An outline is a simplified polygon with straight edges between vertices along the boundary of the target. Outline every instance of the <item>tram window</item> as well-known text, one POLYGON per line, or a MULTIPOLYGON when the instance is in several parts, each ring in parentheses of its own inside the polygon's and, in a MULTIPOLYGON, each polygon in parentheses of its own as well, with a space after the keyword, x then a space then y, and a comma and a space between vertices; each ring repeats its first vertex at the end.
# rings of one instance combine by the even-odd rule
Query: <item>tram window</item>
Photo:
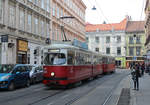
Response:
POLYGON ((75 64, 74 57, 75 55, 73 51, 69 51, 68 54, 68 60, 67 58, 68 65, 72 65, 75 64))
POLYGON ((49 53, 51 54, 47 54, 44 60, 44 64, 51 65, 62 65, 66 63, 66 59, 65 54, 61 53, 49 53))
POLYGON ((76 55, 76 63, 77 65, 81 65, 86 64, 87 58, 86 60, 86 55, 85 54, 81 52, 77 52, 76 55))

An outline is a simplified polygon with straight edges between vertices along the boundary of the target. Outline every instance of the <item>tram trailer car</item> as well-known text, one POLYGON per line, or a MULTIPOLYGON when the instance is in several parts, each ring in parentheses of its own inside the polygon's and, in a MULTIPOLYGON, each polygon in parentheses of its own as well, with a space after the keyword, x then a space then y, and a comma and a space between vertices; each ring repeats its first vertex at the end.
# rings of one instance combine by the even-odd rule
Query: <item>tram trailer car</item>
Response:
POLYGON ((102 56, 96 53, 93 54, 93 52, 86 50, 84 50, 74 46, 62 44, 55 44, 48 46, 45 50, 44 57, 45 55, 44 62, 45 66, 44 67, 44 78, 43 83, 48 86, 55 85, 60 85, 67 86, 67 85, 82 81, 83 80, 93 77, 97 76, 103 73, 102 66, 102 56))
POLYGON ((103 64, 102 65, 103 70, 103 74, 111 73, 115 72, 116 67, 115 66, 115 58, 113 57, 107 56, 103 56, 102 59, 103 64))

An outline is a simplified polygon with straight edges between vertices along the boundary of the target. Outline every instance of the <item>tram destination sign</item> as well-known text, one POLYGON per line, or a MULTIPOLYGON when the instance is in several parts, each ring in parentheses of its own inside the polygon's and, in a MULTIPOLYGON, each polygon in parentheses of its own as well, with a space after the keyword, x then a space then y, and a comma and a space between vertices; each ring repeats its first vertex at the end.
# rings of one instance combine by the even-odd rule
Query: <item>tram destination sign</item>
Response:
POLYGON ((1 35, 1 42, 8 42, 8 35, 1 35))
POLYGON ((61 51, 58 49, 48 49, 48 52, 54 52, 52 53, 59 52, 61 51))

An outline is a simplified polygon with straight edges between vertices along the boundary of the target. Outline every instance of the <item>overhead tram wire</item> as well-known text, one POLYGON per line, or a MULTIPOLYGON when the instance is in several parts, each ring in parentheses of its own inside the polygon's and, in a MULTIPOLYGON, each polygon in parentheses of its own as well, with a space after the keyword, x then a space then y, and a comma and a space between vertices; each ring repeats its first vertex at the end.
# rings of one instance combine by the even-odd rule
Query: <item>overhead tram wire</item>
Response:
POLYGON ((97 6, 101 12, 104 18, 106 19, 107 23, 109 23, 109 24, 112 28, 113 30, 113 26, 112 23, 110 23, 106 16, 104 14, 103 9, 102 11, 101 7, 97 1, 95 0, 95 3, 99 6, 97 6))
MULTIPOLYGON (((142 19, 142 15, 144 10, 144 6, 145 4, 144 0, 143 1, 142 10, 140 16, 140 20, 139 21, 143 20, 142 19)), ((139 22, 138 26, 138 30, 141 24, 141 22, 139 22)))
MULTIPOLYGON (((90 0, 88 0, 89 4, 91 4, 93 8, 91 9, 95 10, 97 9, 96 8, 90 0), (94 7, 95 9, 93 9, 94 7)), ((96 12, 101 16, 101 15, 97 10, 96 12)))

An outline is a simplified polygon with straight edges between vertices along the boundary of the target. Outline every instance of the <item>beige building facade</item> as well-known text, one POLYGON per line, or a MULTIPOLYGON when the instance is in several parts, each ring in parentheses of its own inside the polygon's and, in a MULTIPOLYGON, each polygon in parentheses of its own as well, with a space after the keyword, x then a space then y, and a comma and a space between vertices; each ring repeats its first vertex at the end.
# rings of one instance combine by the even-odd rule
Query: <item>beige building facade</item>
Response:
POLYGON ((145 27, 146 41, 145 45, 146 51, 146 59, 147 57, 146 62, 149 63, 150 63, 150 1, 148 0, 146 1, 145 10, 146 17, 145 20, 145 27))
POLYGON ((86 7, 81 0, 0 0, 0 39, 1 37, 0 44, 0 64, 14 64, 18 63, 25 64, 23 63, 34 64, 42 64, 43 54, 42 47, 46 45, 46 40, 49 39, 52 41, 60 41, 64 40, 64 35, 61 27, 62 25, 66 36, 68 40, 72 40, 75 38, 82 41, 86 40, 84 35, 85 31, 84 27, 85 21, 84 16, 85 18, 85 11, 86 7), (62 19, 59 17, 68 17, 66 16, 71 16, 75 18, 66 18, 62 19))
POLYGON ((85 41, 85 11, 86 7, 82 1, 83 0, 52 0, 52 28, 51 35, 52 33, 51 39, 56 40, 60 40, 58 41, 65 40, 64 35, 64 33, 62 33, 61 26, 65 27, 64 28, 65 34, 67 38, 67 40, 71 40, 71 41, 75 38, 81 41, 85 41), (60 17, 70 17, 68 18, 63 18, 63 19, 60 17), (70 18, 71 17, 73 18, 70 18))

